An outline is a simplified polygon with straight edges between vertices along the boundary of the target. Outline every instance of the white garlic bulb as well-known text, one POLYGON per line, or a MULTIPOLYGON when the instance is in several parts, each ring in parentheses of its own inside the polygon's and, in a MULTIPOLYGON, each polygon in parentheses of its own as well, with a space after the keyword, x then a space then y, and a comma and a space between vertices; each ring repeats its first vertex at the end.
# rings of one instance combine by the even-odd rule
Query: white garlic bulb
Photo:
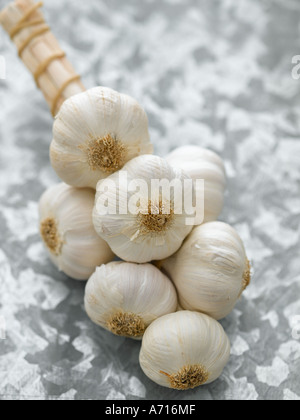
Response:
MULTIPOLYGON (((205 181, 204 186, 204 222, 217 220, 222 211, 224 203, 224 196, 226 184, 226 174, 224 165, 222 159, 217 154, 212 151, 196 146, 189 145, 177 148, 166 157, 167 160, 172 166, 176 166, 184 170, 194 181, 203 179, 205 181)), ((196 192, 201 186, 196 187, 196 192)))
POLYGON ((51 163, 58 176, 67 184, 78 187, 87 187, 96 188, 97 182, 123 167, 126 162, 139 155, 153 153, 153 147, 149 139, 148 120, 145 112, 133 98, 104 87, 97 87, 73 96, 65 101, 55 119, 53 130, 53 139, 50 150, 51 163))
MULTIPOLYGON (((152 155, 144 155, 136 158, 127 163, 121 171, 98 183, 93 219, 95 228, 98 234, 108 243, 115 254, 122 259, 129 262, 144 263, 168 257, 179 249, 185 237, 190 233, 192 226, 187 224, 190 216, 186 211, 182 201, 183 196, 190 198, 191 206, 193 195, 193 182, 182 170, 172 168, 165 159, 152 155), (160 190, 152 181, 178 182, 176 190, 182 195, 175 193, 173 189, 160 190), (186 186, 185 181, 191 182, 186 186), (106 202, 106 209, 102 208, 106 202)), ((195 215, 194 211, 190 214, 195 215)))
POLYGON ((153 381, 162 386, 179 390, 185 390, 194 388, 201 385, 208 384, 219 378, 230 357, 230 342, 221 325, 215 320, 206 315, 195 312, 185 311, 180 311, 162 317, 153 322, 146 331, 143 338, 140 354, 140 365, 144 373, 153 381))
POLYGON ((180 304, 183 309, 198 311, 209 315, 218 320, 227 316, 232 310, 243 292, 249 284, 251 279, 250 270, 250 264, 247 258, 243 242, 233 227, 221 222, 209 222, 193 229, 181 248, 175 255, 162 262, 162 268, 172 279, 176 287, 180 304))
POLYGON ((114 255, 107 244, 97 235, 94 229, 92 221, 92 213, 94 202, 95 192, 91 189, 77 189, 62 183, 51 187, 42 195, 39 205, 40 229, 40 233, 45 246, 52 261, 59 269, 72 278, 79 280, 87 280, 98 265, 112 261, 114 259, 114 255))
POLYGON ((176 311, 177 303, 177 296, 175 288, 170 280, 151 264, 137 264, 122 262, 113 262, 98 267, 87 283, 85 294, 85 305, 86 311, 93 322, 112 332, 117 335, 139 339, 141 339, 146 329, 154 320, 163 315, 176 311))

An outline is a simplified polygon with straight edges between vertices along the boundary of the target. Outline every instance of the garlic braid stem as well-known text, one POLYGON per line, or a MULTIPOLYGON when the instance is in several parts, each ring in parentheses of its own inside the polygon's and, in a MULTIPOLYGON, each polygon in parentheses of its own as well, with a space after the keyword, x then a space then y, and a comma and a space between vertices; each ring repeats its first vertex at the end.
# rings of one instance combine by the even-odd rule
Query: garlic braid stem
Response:
POLYGON ((12 40, 16 45, 20 57, 33 76, 37 85, 43 93, 53 116, 55 116, 65 100, 70 97, 86 90, 80 80, 80 76, 76 73, 71 65, 66 58, 64 53, 60 47, 58 42, 52 33, 50 27, 46 23, 42 13, 39 9, 44 5, 42 1, 35 3, 34 0, 15 0, 6 7, 0 14, 0 23, 10 36, 12 40))

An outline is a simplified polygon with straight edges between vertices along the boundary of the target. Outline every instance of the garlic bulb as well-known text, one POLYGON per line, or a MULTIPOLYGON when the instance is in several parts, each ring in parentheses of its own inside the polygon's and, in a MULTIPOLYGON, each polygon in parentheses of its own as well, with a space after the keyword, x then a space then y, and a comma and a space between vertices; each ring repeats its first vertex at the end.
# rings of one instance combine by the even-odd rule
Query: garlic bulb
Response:
POLYGON ((236 231, 230 226, 221 222, 210 222, 194 228, 177 254, 162 262, 162 267, 172 279, 177 289, 179 301, 182 308, 205 313, 218 320, 227 316, 233 309, 237 301, 250 282, 250 264, 247 258, 242 241, 236 231))
POLYGON ((126 162, 139 155, 153 153, 153 147, 149 140, 148 121, 145 112, 133 98, 104 87, 97 87, 74 96, 64 102, 55 120, 53 130, 53 139, 50 150, 51 163, 58 176, 67 184, 78 187, 89 187, 96 188, 97 182, 123 167, 126 162))
MULTIPOLYGON (((136 158, 127 163, 121 171, 98 183, 93 219, 95 228, 98 234, 108 243, 115 254, 122 259, 129 262, 144 263, 168 257, 179 249, 185 237, 190 233, 192 226, 187 224, 190 215, 183 205, 182 196, 189 197, 192 205, 193 182, 183 171, 171 167, 165 159, 151 155, 144 155, 136 158), (166 182, 167 188, 162 190, 158 187, 157 182, 166 182), (176 189, 168 188, 168 182, 176 182, 176 189), (185 181, 191 182, 187 186, 185 181)), ((194 209, 190 209, 193 215, 194 209)))
POLYGON ((107 244, 97 235, 94 229, 92 221, 92 211, 94 203, 94 190, 90 189, 77 189, 62 183, 49 188, 42 196, 39 203, 40 225, 40 233, 46 248, 52 261, 59 269, 72 278, 79 280, 87 280, 94 271, 96 266, 113 260, 114 255, 107 244))
POLYGON ((177 305, 177 295, 172 282, 155 267, 150 264, 135 264, 123 262, 112 262, 96 269, 96 272, 92 275, 87 284, 85 294, 85 305, 86 311, 92 321, 117 335, 139 339, 141 339, 147 327, 157 318, 168 313, 175 312, 177 305))
MULTIPOLYGON (((193 146, 184 146, 176 149, 166 157, 167 161, 173 166, 176 166, 184 170, 194 181, 202 179, 205 181, 204 186, 204 222, 217 220, 223 208, 224 200, 224 195, 226 184, 226 174, 224 165, 222 159, 215 153, 209 150, 197 146, 193 146)), ((196 192, 201 187, 199 186, 196 192)))
POLYGON ((230 342, 221 325, 215 320, 204 314, 187 311, 182 311, 163 316, 152 323, 145 332, 140 353, 140 365, 145 374, 153 381, 162 386, 179 390, 184 390, 194 388, 201 385, 210 383, 217 379, 221 374, 230 357, 230 342))

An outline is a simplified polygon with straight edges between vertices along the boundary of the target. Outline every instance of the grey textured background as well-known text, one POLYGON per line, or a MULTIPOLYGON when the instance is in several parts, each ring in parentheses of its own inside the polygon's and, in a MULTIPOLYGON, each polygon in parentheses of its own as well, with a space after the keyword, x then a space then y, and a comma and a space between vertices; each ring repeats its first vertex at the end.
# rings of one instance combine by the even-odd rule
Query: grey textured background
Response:
MULTIPOLYGON (((84 2, 65 0, 45 0, 44 12, 63 48, 88 88, 101 84, 129 94, 139 100, 149 115, 151 136, 157 153, 162 156, 178 145, 195 144, 211 148, 224 158, 228 173, 228 188, 225 207, 221 219, 236 227, 244 241, 253 265, 254 276, 252 284, 231 315, 222 321, 232 343, 232 357, 221 378, 211 385, 182 393, 161 388, 146 378, 138 366, 139 343, 116 337, 93 325, 83 311, 84 284, 73 281, 57 271, 48 260, 40 242, 37 225, 37 203, 42 191, 58 181, 49 164, 48 149, 51 140, 52 118, 28 71, 24 68, 6 34, 1 30, 0 54, 6 58, 8 78, 0 83, 0 317, 6 321, 6 340, 0 340, 0 399, 253 399, 300 399, 300 340, 291 334, 300 311, 300 261, 299 257, 300 185, 300 81, 292 78, 292 57, 300 52, 300 2, 295 0, 88 0, 84 2)), ((0 0, 1 8, 8 2, 0 0)))

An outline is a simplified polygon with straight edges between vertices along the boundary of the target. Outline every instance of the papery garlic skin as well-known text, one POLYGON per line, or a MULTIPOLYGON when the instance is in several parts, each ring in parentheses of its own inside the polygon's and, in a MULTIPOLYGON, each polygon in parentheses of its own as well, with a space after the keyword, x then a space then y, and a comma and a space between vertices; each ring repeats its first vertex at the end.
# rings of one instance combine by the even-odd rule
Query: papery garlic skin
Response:
POLYGON ((179 251, 173 256, 162 263, 162 269, 172 278, 178 293, 179 303, 183 309, 202 312, 218 320, 227 316, 233 309, 242 293, 250 283, 250 266, 243 243, 234 228, 222 222, 210 222, 194 228, 179 251))
POLYGON ((87 280, 94 271, 97 266, 114 260, 114 255, 105 241, 102 240, 96 233, 92 221, 92 212, 94 204, 95 191, 91 189, 77 189, 61 183, 51 187, 42 195, 39 205, 40 233, 47 251, 53 263, 62 271, 67 275, 77 280, 87 280))
POLYGON ((110 331, 117 335, 137 339, 141 339, 146 329, 154 320, 163 315, 176 311, 177 303, 177 296, 175 288, 172 283, 161 271, 151 264, 137 264, 122 262, 112 262, 96 269, 95 273, 91 276, 86 286, 85 295, 85 304, 86 312, 93 322, 110 331))
POLYGON ((95 228, 97 232, 109 245, 115 254, 122 259, 129 262, 144 263, 169 257, 179 249, 186 236, 190 233, 192 226, 187 224, 187 218, 191 217, 185 213, 184 205, 181 214, 177 214, 182 202, 175 202, 172 189, 169 197, 162 195, 160 202, 151 202, 151 180, 179 181, 181 186, 182 194, 184 189, 187 197, 190 193, 192 204, 193 182, 182 170, 172 168, 165 159, 152 155, 144 155, 133 159, 124 166, 121 173, 115 173, 105 180, 98 183, 93 218, 95 228), (115 196, 118 205, 129 203, 135 194, 136 190, 128 191, 128 184, 136 180, 146 183, 149 194, 143 195, 140 201, 140 207, 136 206, 125 214, 116 213, 108 206, 108 214, 101 214, 100 205, 106 197, 109 201, 113 194, 111 188, 104 194, 104 187, 108 181, 117 186, 115 196), (169 206, 170 210, 169 214, 163 215, 164 209, 169 206), (190 191, 184 183, 185 179, 190 181, 190 191), (158 215, 151 215, 152 210, 157 210, 158 215), (149 212, 146 216, 141 212, 149 212))
POLYGON ((224 195, 226 187, 226 173, 224 164, 221 158, 214 152, 197 146, 190 145, 177 148, 166 157, 166 159, 171 165, 183 169, 194 181, 203 179, 205 181, 204 186, 204 222, 213 221, 217 220, 222 211, 224 203, 224 195))
POLYGON ((90 187, 95 189, 98 181, 108 176, 112 173, 122 168, 126 162, 139 155, 153 153, 153 147, 149 140, 148 121, 145 111, 141 107, 133 98, 104 87, 97 87, 67 99, 64 103, 56 116, 53 128, 53 139, 50 149, 51 164, 59 177, 67 184, 78 187, 90 187))
POLYGON ((142 370, 151 380, 160 385, 169 388, 180 390, 185 390, 194 388, 201 385, 208 384, 219 378, 230 357, 230 342, 221 325, 215 320, 206 315, 195 312, 185 311, 182 311, 163 316, 155 321, 149 326, 144 335, 139 359, 142 370))

